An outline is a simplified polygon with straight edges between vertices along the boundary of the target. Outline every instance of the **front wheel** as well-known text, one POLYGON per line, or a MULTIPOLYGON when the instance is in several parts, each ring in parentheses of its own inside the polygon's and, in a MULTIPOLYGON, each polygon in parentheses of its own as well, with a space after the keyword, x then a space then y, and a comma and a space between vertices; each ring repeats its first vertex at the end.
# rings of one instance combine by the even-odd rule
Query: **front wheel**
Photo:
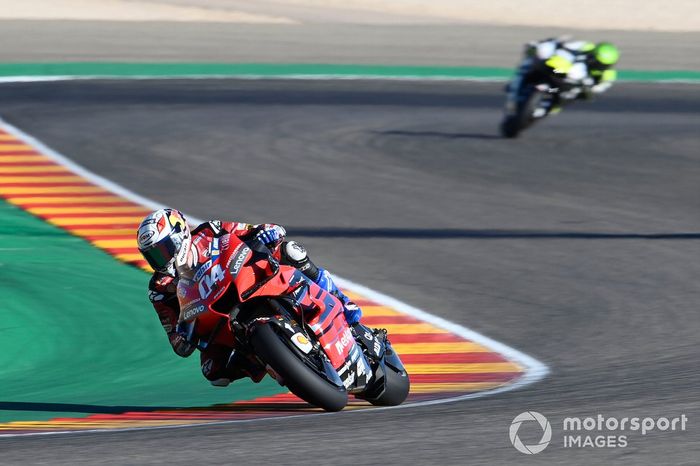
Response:
POLYGON ((340 411, 345 407, 348 401, 348 395, 344 388, 338 387, 325 380, 304 363, 281 339, 282 337, 272 328, 271 324, 262 324, 255 327, 250 338, 255 353, 283 379, 287 387, 296 395, 307 402, 328 411, 340 411))
POLYGON ((518 135, 521 129, 515 116, 509 116, 504 118, 500 128, 501 134, 504 138, 516 138, 518 135))
POLYGON ((515 138, 524 130, 533 124, 539 117, 534 116, 536 109, 538 109, 544 96, 542 92, 536 89, 531 89, 525 101, 518 106, 518 110, 515 114, 506 116, 501 124, 501 133, 504 138, 515 138))

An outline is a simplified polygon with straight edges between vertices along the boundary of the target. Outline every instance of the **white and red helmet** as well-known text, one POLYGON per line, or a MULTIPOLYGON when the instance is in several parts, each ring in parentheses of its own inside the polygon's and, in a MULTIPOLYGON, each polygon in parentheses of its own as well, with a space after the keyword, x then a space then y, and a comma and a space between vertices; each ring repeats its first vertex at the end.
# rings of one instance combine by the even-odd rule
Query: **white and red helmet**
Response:
POLYGON ((178 210, 167 208, 157 210, 146 216, 139 226, 137 233, 138 249, 152 268, 157 271, 172 273, 175 264, 184 264, 186 260, 191 241, 191 233, 184 215, 178 210))

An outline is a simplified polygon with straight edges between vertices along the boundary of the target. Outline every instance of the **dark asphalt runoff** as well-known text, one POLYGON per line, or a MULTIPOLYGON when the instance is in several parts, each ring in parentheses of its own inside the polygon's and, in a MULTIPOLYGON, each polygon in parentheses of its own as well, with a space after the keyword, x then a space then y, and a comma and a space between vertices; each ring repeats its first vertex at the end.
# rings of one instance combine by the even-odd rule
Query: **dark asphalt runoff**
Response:
MULTIPOLYGON (((330 81, 163 81, 26 83, 0 86, 0 115, 89 169, 139 193, 199 217, 280 223, 307 245, 314 259, 334 272, 511 345, 546 363, 552 372, 545 380, 520 390, 491 397, 436 406, 183 429, 0 440, 0 463, 65 464, 388 464, 492 465, 497 464, 696 464, 700 455, 699 337, 700 265, 700 91, 689 85, 621 84, 595 102, 579 103, 511 141, 497 137, 503 84, 330 81), (686 432, 627 432, 627 448, 563 448, 562 420, 567 416, 592 417, 689 417, 686 432), (543 413, 553 425, 552 444, 539 455, 525 456, 512 447, 507 434, 514 416, 529 409, 543 413)), ((526 444, 540 438, 535 430, 522 433, 526 444)))

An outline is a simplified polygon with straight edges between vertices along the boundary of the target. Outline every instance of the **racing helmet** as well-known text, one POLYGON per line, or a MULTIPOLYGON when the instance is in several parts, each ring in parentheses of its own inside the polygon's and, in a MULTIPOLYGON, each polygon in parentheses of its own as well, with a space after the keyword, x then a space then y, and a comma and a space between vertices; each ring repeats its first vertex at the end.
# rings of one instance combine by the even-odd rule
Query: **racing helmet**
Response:
POLYGON ((137 229, 137 237, 138 249, 149 264, 154 270, 166 273, 172 273, 175 265, 180 265, 185 263, 191 240, 191 233, 184 215, 178 210, 167 208, 154 211, 144 218, 137 229))
POLYGON ((619 51, 616 46, 608 42, 600 42, 595 45, 590 54, 593 67, 599 69, 608 69, 617 63, 619 59, 619 51))

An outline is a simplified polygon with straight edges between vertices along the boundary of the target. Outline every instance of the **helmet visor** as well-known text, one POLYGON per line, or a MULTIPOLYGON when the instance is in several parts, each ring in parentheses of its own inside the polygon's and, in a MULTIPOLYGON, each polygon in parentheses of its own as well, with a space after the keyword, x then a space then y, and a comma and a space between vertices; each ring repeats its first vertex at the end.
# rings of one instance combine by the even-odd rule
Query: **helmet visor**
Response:
POLYGON ((177 250, 177 246, 171 237, 167 237, 156 243, 147 249, 141 251, 144 257, 152 268, 159 271, 166 269, 168 265, 175 255, 177 250))

